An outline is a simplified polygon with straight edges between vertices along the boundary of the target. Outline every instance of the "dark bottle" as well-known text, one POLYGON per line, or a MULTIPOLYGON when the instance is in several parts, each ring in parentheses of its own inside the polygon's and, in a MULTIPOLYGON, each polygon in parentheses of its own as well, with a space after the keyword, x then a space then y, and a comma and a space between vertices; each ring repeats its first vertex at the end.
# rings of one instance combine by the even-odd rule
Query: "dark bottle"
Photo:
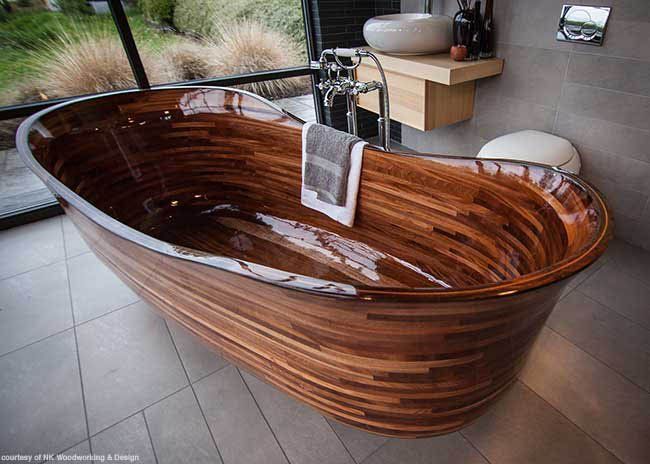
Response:
POLYGON ((472 38, 469 51, 469 60, 477 60, 481 51, 482 33, 481 2, 480 0, 476 0, 474 4, 474 20, 472 30, 472 38))
POLYGON ((493 0, 487 0, 486 3, 485 13, 483 18, 483 22, 480 53, 479 57, 482 59, 490 58, 494 56, 494 33, 493 10, 493 0))
POLYGON ((468 9, 462 9, 455 14, 453 22, 453 45, 461 45, 467 47, 469 49, 471 44, 474 20, 474 14, 472 10, 468 9))

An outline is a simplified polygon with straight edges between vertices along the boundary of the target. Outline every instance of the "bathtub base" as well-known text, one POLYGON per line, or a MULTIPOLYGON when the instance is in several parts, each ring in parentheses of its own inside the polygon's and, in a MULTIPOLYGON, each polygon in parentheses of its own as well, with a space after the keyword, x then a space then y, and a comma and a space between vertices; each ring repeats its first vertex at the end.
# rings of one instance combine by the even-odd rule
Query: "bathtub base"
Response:
POLYGON ((551 285, 515 297, 474 303, 410 304, 325 298, 290 291, 198 264, 166 256, 136 245, 100 227, 69 205, 66 210, 91 248, 122 280, 166 317, 177 321, 232 362, 325 415, 351 426, 389 437, 416 438, 445 434, 461 429, 480 416, 516 380, 530 347, 558 298, 563 286, 551 285))

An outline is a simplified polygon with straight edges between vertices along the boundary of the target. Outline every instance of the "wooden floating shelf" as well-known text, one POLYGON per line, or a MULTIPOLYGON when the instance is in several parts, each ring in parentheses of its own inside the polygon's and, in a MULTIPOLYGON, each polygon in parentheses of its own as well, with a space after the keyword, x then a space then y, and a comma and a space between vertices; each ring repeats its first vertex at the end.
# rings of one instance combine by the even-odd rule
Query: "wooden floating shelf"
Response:
MULTIPOLYGON (((448 53, 418 56, 392 56, 367 48, 377 55, 385 71, 389 90, 391 109, 391 118, 410 126, 425 131, 470 119, 473 115, 475 80, 501 74, 503 69, 503 60, 499 58, 485 60, 458 62, 451 59, 448 53)), ((362 81, 379 80, 379 74, 373 62, 366 59, 357 70, 357 78, 362 81)), ((375 94, 359 95, 359 106, 378 114, 378 100, 375 94)))

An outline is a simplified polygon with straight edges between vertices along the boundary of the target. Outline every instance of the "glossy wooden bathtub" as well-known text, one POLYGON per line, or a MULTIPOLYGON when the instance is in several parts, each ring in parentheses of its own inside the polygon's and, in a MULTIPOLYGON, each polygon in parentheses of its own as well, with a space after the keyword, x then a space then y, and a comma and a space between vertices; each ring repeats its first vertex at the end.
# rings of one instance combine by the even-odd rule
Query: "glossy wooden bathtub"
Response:
POLYGON ((43 111, 25 122, 18 133, 19 149, 24 160, 52 190, 95 253, 144 299, 221 351, 228 358, 296 398, 345 423, 377 433, 403 437, 431 436, 459 429, 483 413, 514 380, 536 336, 571 276, 593 262, 604 251, 611 229, 607 206, 590 186, 570 174, 537 166, 498 161, 386 153, 370 146, 365 150, 356 224, 349 229, 300 204, 301 123, 257 96, 227 89, 179 88, 128 92, 82 100, 43 111))

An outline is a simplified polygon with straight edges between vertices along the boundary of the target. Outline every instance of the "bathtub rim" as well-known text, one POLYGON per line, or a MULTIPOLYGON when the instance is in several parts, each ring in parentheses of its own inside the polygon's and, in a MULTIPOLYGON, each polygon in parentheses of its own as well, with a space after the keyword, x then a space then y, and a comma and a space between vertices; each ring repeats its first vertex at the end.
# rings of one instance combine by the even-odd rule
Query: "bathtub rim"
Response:
MULTIPOLYGON (((519 166, 532 166, 559 173, 584 190, 593 198, 602 218, 597 236, 587 248, 574 256, 562 260, 554 264, 517 278, 505 281, 461 288, 422 288, 380 287, 346 284, 293 273, 238 259, 217 255, 159 240, 122 223, 102 211, 74 192, 47 171, 35 158, 29 146, 29 134, 42 117, 61 108, 89 100, 100 99, 128 93, 144 93, 170 90, 193 89, 224 90, 247 95, 265 104, 300 123, 305 122, 266 98, 244 90, 220 86, 193 85, 189 86, 161 86, 149 89, 130 89, 85 96, 57 104, 31 115, 21 123, 16 133, 16 147, 22 160, 44 183, 54 193, 58 202, 69 204, 98 226, 126 240, 155 252, 174 258, 193 262, 294 291, 328 297, 370 300, 427 301, 434 302, 480 300, 518 295, 568 279, 597 260, 604 252, 613 235, 613 223, 610 211, 600 192, 588 182, 561 168, 517 160, 484 158, 479 161, 515 164, 519 166), (244 267, 257 272, 244 271, 244 267)), ((471 160, 475 158, 451 155, 413 153, 406 151, 387 151, 377 145, 369 144, 372 148, 392 155, 430 159, 450 159, 471 160)))

